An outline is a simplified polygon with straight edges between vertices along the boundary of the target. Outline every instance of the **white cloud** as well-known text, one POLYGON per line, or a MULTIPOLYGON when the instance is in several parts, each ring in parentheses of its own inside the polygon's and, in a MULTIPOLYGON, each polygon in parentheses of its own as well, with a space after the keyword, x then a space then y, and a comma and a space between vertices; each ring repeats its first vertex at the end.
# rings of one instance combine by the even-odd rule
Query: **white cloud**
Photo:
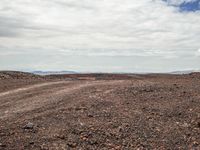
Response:
MULTIPOLYGON (((0 0, 0 47, 0 52, 10 51, 5 54, 18 54, 23 53, 32 54, 40 52, 66 56, 69 55, 102 56, 143 56, 168 58, 185 57, 195 57, 195 52, 200 46, 200 27, 200 12, 186 13, 181 13, 173 7, 167 6, 167 4, 161 0, 113 0, 33 0, 17 0, 13 1, 7 0, 0 0)), ((190 0, 170 0, 170 4, 177 4, 184 1, 187 2, 190 0)))
POLYGON ((198 49, 195 53, 196 56, 200 56, 200 49, 198 49))

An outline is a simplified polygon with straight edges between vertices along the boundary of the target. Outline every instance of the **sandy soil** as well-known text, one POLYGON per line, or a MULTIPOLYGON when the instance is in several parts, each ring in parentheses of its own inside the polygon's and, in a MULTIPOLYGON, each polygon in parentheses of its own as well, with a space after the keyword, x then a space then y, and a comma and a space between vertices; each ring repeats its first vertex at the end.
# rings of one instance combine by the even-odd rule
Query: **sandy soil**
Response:
POLYGON ((200 75, 193 75, 122 75, 118 76, 112 75, 94 75, 84 75, 57 76, 46 79, 39 78, 34 80, 28 79, 14 79, 5 79, 0 80, 0 87, 8 87, 0 92, 0 150, 56 150, 75 149, 92 150, 101 149, 99 150, 116 149, 122 150, 137 149, 193 149, 200 150, 200 75))

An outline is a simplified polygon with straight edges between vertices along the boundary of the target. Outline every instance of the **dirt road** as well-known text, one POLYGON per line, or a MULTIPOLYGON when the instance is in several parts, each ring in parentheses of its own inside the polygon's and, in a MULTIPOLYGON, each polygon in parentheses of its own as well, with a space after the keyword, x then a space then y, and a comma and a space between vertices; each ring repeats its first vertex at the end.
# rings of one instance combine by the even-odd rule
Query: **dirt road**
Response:
POLYGON ((70 94, 74 94, 72 93, 77 91, 75 90, 80 90, 83 88, 87 88, 91 86, 103 85, 104 84, 108 85, 111 84, 119 83, 122 81, 107 81, 101 82, 95 81, 91 82, 85 81, 72 81, 60 81, 56 82, 51 82, 39 84, 34 85, 21 88, 17 88, 17 89, 5 92, 0 93, 0 103, 1 101, 0 108, 0 115, 1 113, 0 119, 5 118, 9 118, 21 112, 23 113, 29 111, 31 111, 35 109, 43 107, 46 105, 53 104, 58 102, 66 96, 70 94))
POLYGON ((114 80, 87 80, 61 81, 32 84, 2 92, 0 94, 0 149, 25 149, 29 150, 62 149, 168 149, 199 149, 200 139, 199 137, 200 133, 200 84, 199 80, 187 78, 151 78, 144 79, 114 80))

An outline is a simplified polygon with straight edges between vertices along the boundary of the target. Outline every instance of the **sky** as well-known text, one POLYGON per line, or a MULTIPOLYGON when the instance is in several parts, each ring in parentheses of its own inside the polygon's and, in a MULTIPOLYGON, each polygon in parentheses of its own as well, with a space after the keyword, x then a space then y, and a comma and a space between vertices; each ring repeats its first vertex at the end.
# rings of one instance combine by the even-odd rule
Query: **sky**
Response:
POLYGON ((84 72, 166 72, 182 70, 200 70, 200 0, 11 0, 0 0, 0 70, 17 70, 30 71, 39 70, 50 71, 69 70, 84 72))

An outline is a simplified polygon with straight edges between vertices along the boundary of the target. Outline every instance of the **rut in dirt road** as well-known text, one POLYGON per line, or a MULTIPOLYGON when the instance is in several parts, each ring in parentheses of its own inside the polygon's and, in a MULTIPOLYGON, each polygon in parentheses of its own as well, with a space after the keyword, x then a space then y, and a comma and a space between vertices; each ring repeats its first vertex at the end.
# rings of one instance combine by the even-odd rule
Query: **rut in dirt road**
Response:
POLYGON ((55 104, 60 101, 64 97, 69 94, 71 94, 76 91, 86 87, 104 84, 110 84, 119 83, 122 81, 100 81, 102 82, 94 81, 95 82, 81 81, 74 82, 66 81, 60 81, 58 82, 52 82, 35 85, 10 91, 2 93, 0 93, 0 103, 1 101, 0 108, 0 115, 1 113, 0 119, 1 119, 14 116, 15 114, 24 113, 28 111, 31 111, 35 109, 41 108, 49 104, 55 104))
POLYGON ((60 84, 64 82, 67 82, 65 81, 60 81, 58 82, 51 82, 39 84, 34 85, 22 88, 20 88, 13 90, 5 92, 0 93, 0 97, 5 96, 11 94, 17 94, 19 92, 31 90, 35 88, 37 88, 47 86, 53 85, 60 84))

